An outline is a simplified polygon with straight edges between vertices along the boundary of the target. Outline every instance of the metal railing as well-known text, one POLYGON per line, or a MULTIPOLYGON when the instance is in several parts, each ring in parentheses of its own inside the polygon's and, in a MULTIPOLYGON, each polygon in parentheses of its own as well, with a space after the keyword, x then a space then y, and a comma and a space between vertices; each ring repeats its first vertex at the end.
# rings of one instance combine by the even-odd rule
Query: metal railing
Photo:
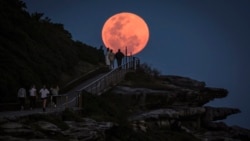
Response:
POLYGON ((66 108, 67 107, 82 107, 82 97, 84 93, 90 93, 96 95, 100 95, 105 92, 109 89, 118 84, 124 77, 127 72, 135 70, 139 67, 140 63, 140 61, 138 58, 134 57, 128 57, 128 62, 125 62, 124 64, 117 68, 112 70, 98 79, 92 82, 80 89, 75 91, 75 94, 73 98, 71 99, 69 99, 69 95, 64 95, 65 99, 66 97, 66 102, 61 105, 62 106, 66 108))

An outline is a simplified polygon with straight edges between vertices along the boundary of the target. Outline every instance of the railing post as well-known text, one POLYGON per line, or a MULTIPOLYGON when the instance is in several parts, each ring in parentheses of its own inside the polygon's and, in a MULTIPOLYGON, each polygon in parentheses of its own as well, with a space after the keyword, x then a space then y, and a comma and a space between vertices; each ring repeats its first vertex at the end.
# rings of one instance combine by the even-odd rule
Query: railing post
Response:
POLYGON ((140 60, 138 58, 136 62, 137 68, 141 67, 140 66, 140 60))
POLYGON ((78 107, 81 108, 82 108, 82 99, 83 101, 81 92, 79 93, 78 94, 78 107))
POLYGON ((64 108, 68 108, 68 96, 66 96, 66 106, 65 104, 66 107, 64 108))
POLYGON ((130 66, 131 64, 130 69, 133 69, 133 58, 131 58, 130 64, 130 66))
POLYGON ((95 86, 96 90, 95 88, 95 93, 98 94, 98 83, 100 82, 96 82, 96 88, 95 86))
POLYGON ((97 91, 97 83, 94 84, 93 94, 95 95, 97 91))
POLYGON ((136 70, 135 59, 135 57, 131 58, 133 59, 133 64, 132 68, 135 70, 136 70))

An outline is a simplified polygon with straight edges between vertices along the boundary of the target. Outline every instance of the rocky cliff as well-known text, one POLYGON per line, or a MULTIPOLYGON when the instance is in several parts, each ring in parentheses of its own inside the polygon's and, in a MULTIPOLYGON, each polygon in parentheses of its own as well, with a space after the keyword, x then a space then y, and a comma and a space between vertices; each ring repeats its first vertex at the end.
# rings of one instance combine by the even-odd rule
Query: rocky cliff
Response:
POLYGON ((128 86, 119 86, 114 89, 113 93, 124 95, 134 95, 136 98, 138 103, 137 104, 147 110, 143 111, 143 110, 136 114, 132 115, 129 119, 134 125, 135 130, 142 130, 146 132, 151 128, 166 128, 170 130, 178 130, 193 134, 193 135, 202 140, 208 141, 221 140, 250 140, 250 130, 241 128, 236 126, 231 127, 222 122, 221 120, 225 119, 232 114, 236 114, 240 112, 238 108, 216 107, 203 106, 208 103, 208 102, 217 98, 223 98, 228 95, 228 91, 222 88, 218 88, 206 87, 205 83, 185 77, 177 76, 162 76, 160 80, 162 84, 165 88, 161 90, 155 90, 144 88, 132 88, 128 86))
POLYGON ((84 106, 82 111, 75 112, 67 110, 61 113, 47 113, 11 118, 4 118, 0 120, 0 140, 72 140, 76 141, 95 140, 101 141, 106 140, 112 141, 131 140, 165 141, 166 140, 186 140, 219 141, 246 141, 250 140, 250 130, 235 126, 229 126, 222 122, 222 120, 233 114, 237 114, 241 111, 237 108, 217 107, 204 106, 205 104, 214 99, 219 98, 225 98, 228 94, 228 90, 221 88, 215 88, 207 87, 205 83, 185 77, 175 76, 163 76, 154 81, 157 85, 157 89, 148 87, 139 86, 135 86, 130 80, 126 80, 106 93, 100 96, 84 95, 84 106))

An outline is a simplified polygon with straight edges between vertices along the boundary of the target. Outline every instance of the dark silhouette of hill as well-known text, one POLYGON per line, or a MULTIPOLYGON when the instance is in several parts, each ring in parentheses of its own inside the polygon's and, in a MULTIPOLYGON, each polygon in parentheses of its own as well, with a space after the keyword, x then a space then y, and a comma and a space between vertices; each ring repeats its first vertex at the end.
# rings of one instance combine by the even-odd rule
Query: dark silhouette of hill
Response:
POLYGON ((49 85, 56 84, 62 85, 74 77, 83 68, 87 69, 91 67, 95 67, 104 62, 102 58, 103 53, 102 50, 96 48, 85 44, 79 41, 73 41, 70 33, 66 30, 64 28, 63 24, 57 23, 53 23, 48 17, 44 17, 44 13, 28 13, 26 10, 26 4, 20 0, 0 0, 0 59, 1 60, 0 67, 0 92, 1 96, 0 103, 9 102, 17 99, 16 94, 19 87, 23 84, 27 89, 32 84, 36 84, 38 89, 43 84, 49 85), (82 67, 76 67, 80 65, 82 67))

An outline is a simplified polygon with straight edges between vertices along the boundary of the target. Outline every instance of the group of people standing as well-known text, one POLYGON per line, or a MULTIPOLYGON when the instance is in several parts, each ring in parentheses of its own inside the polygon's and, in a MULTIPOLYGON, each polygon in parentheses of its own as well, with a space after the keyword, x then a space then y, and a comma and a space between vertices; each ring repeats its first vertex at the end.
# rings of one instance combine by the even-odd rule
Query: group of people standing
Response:
MULTIPOLYGON (((29 100, 30 104, 29 103, 30 110, 31 110, 36 107, 36 103, 38 98, 38 94, 40 94, 40 97, 42 101, 42 109, 44 113, 46 110, 46 106, 47 100, 51 94, 51 99, 54 106, 55 108, 57 103, 57 98, 59 91, 59 87, 60 86, 56 85, 50 88, 50 90, 47 89, 46 85, 43 85, 43 86, 38 92, 35 85, 32 85, 28 91, 29 96, 29 100)), ((27 94, 26 89, 23 87, 21 87, 18 91, 18 97, 20 102, 21 110, 24 110, 25 102, 26 98, 28 97, 27 94)))
POLYGON ((123 59, 125 55, 122 53, 120 49, 118 49, 118 50, 115 54, 112 49, 108 48, 107 49, 105 56, 105 60, 106 64, 109 68, 109 69, 113 69, 115 68, 114 65, 115 58, 117 61, 117 66, 120 67, 121 67, 122 62, 122 58, 123 59))

